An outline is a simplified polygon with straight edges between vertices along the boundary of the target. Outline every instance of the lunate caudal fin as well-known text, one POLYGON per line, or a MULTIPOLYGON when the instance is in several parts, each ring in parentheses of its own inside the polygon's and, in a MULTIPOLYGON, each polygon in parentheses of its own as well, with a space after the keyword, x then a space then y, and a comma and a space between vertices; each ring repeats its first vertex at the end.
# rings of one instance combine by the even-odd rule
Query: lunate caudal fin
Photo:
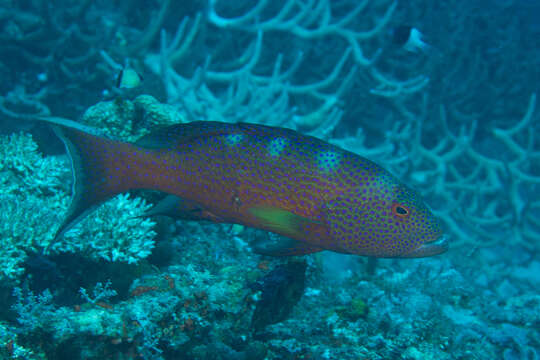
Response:
POLYGON ((61 236, 81 219, 103 202, 117 194, 128 190, 133 187, 133 178, 127 174, 129 166, 125 160, 130 151, 133 152, 133 145, 93 135, 67 126, 53 125, 54 131, 62 140, 71 159, 73 179, 72 201, 64 221, 58 230, 54 240, 58 240, 61 236))

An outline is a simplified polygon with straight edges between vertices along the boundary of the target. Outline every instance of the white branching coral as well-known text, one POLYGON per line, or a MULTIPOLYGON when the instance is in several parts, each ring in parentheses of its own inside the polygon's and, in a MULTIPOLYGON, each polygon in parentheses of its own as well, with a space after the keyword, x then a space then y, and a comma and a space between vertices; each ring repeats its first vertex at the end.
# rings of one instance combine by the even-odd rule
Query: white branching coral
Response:
POLYGON ((53 230, 50 225, 60 221, 55 213, 67 206, 67 200, 61 178, 67 173, 67 163, 56 157, 44 157, 39 153, 37 145, 29 134, 20 133, 7 136, 0 136, 0 229, 2 236, 0 251, 0 257, 3 261, 3 265, 0 271, 0 280, 4 279, 15 280, 24 272, 23 263, 29 252, 34 252, 46 245, 53 235, 53 230))
MULTIPOLYGON (((70 202, 67 183, 69 168, 66 158, 51 156, 45 157, 38 151, 38 147, 30 135, 22 133, 9 136, 0 136, 0 231, 2 235, 0 254, 4 264, 0 270, 0 280, 8 280, 17 282, 24 271, 24 262, 29 254, 39 252, 51 242, 56 230, 55 224, 61 224, 63 216, 70 202)), ((140 198, 131 198, 126 194, 118 196, 104 204, 95 212, 91 214, 61 240, 52 247, 52 252, 79 252, 91 258, 134 263, 150 254, 154 246, 154 222, 141 216, 150 207, 140 198)))
MULTIPOLYGON (((169 103, 180 104, 191 117, 228 122, 246 121, 262 124, 294 128, 318 137, 328 139, 343 117, 343 101, 362 69, 378 92, 397 94, 407 94, 421 90, 429 80, 421 75, 410 80, 399 81, 374 69, 375 62, 382 52, 379 41, 397 9, 397 2, 379 3, 367 0, 356 3, 352 2, 346 11, 328 0, 302 1, 288 0, 278 4, 268 1, 248 2, 247 8, 235 3, 213 0, 208 3, 208 11, 205 18, 199 14, 191 21, 185 17, 171 38, 165 29, 161 30, 161 53, 146 56, 146 65, 161 77, 167 92, 169 103), (205 63, 200 65, 193 74, 185 74, 178 65, 180 59, 190 57, 187 49, 201 47, 197 34, 202 32, 205 21, 225 33, 242 34, 242 38, 252 40, 244 44, 245 50, 224 67, 212 60, 220 53, 209 54, 205 63), (312 42, 332 45, 331 55, 314 61, 322 67, 311 70, 308 56, 314 56, 309 47, 300 45, 312 42), (286 36, 299 47, 292 57, 277 44, 286 36), (302 72, 309 68, 312 74, 306 77, 302 72)), ((314 51, 325 52, 322 48, 314 51)))
POLYGON ((96 259, 100 258, 111 261, 120 261, 130 263, 135 263, 150 254, 155 244, 153 239, 156 234, 153 230, 155 223, 151 220, 143 217, 144 212, 151 207, 141 198, 130 198, 128 194, 121 194, 108 201, 65 234, 64 239, 52 248, 57 251, 82 252, 96 259))
POLYGON ((33 140, 30 134, 22 133, 6 136, 0 136, 0 185, 2 185, 2 193, 13 193, 11 192, 23 193, 29 191, 43 193, 58 193, 62 185, 61 177, 67 173, 67 163, 57 157, 44 157, 39 153, 37 144, 33 140))

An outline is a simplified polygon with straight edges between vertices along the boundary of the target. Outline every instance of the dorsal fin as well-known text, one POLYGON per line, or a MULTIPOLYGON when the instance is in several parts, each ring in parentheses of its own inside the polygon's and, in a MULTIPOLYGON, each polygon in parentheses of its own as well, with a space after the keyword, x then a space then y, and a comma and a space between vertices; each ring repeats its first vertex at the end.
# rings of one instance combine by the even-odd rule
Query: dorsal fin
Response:
POLYGON ((300 135, 289 129, 277 128, 261 125, 257 125, 246 123, 227 123, 211 121, 196 121, 191 123, 177 124, 160 128, 140 138, 135 144, 143 148, 155 150, 165 148, 180 148, 184 145, 206 139, 213 136, 220 136, 241 133, 248 135, 267 137, 272 137, 281 136, 294 139, 300 135))
POLYGON ((311 219, 298 215, 286 210, 270 206, 255 206, 248 209, 248 213, 256 218, 261 227, 280 234, 297 239, 303 239, 306 235, 306 227, 308 226, 319 225, 319 223, 311 219))
POLYGON ((235 124, 207 121, 198 121, 184 124, 177 124, 160 128, 144 136, 137 140, 136 145, 149 149, 173 148, 204 138, 211 136, 227 135, 235 131, 235 124))

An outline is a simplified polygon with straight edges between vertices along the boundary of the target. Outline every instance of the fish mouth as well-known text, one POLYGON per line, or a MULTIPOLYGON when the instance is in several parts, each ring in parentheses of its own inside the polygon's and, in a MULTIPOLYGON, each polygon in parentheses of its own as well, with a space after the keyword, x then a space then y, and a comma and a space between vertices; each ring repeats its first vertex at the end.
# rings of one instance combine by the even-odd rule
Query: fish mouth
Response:
POLYGON ((415 258, 432 256, 436 255, 441 254, 447 251, 449 247, 448 242, 449 244, 449 237, 444 234, 432 240, 428 241, 412 251, 401 256, 405 258, 415 258))

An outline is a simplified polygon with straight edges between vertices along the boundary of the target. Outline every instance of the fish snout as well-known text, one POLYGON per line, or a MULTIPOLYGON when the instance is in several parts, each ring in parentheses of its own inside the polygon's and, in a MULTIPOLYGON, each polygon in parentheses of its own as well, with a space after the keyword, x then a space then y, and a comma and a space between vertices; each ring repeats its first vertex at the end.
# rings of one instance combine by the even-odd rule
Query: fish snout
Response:
POLYGON ((401 256, 405 258, 415 258, 432 256, 436 255, 441 254, 447 251, 449 247, 449 236, 441 233, 440 236, 431 239, 427 241, 417 248, 401 256))

